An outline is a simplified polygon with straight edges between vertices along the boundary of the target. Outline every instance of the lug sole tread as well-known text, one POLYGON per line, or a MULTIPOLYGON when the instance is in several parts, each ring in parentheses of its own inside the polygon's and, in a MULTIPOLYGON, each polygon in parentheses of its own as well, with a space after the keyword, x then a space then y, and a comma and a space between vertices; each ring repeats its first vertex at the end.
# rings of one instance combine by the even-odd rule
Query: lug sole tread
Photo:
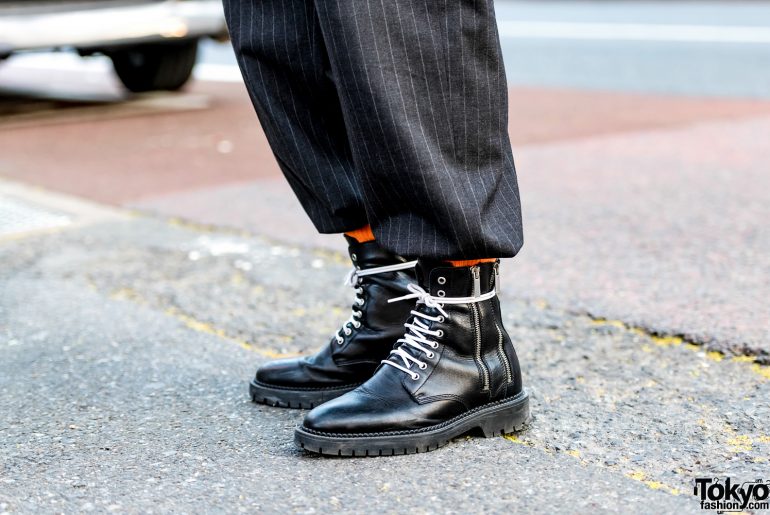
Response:
POLYGON ((521 432, 527 429, 532 419, 529 408, 529 398, 525 391, 523 397, 509 399, 513 413, 506 413, 507 403, 492 403, 459 417, 454 424, 441 425, 435 429, 422 430, 388 435, 384 433, 359 434, 355 436, 335 435, 307 431, 300 427, 295 432, 295 443, 304 451, 327 456, 350 457, 371 457, 405 455, 429 452, 445 446, 457 438, 478 430, 487 438, 521 432), (421 443, 410 443, 409 440, 421 440, 421 443))
POLYGON ((336 388, 327 388, 315 390, 305 389, 301 389, 293 390, 285 387, 277 388, 271 388, 270 386, 252 381, 249 387, 249 394, 251 399, 254 403, 267 405, 273 407, 296 409, 311 409, 321 404, 355 389, 358 385, 353 385, 336 388))

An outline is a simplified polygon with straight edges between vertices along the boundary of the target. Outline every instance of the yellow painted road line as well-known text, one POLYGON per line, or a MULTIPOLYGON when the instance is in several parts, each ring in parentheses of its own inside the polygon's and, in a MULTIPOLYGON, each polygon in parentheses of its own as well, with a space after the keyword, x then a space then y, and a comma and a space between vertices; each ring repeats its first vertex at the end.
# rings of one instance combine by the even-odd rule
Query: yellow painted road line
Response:
MULTIPOLYGON (((198 319, 174 307, 170 307, 163 310, 164 314, 173 318, 185 325, 188 328, 200 333, 212 335, 229 342, 234 343, 245 349, 271 359, 279 359, 299 356, 302 353, 290 352, 278 352, 272 349, 261 347, 253 343, 230 335, 227 331, 212 324, 198 319)), ((152 305, 143 298, 134 289, 125 287, 114 290, 110 296, 112 299, 128 301, 145 306, 152 305)))
MULTIPOLYGON (((719 351, 709 351, 705 349, 701 343, 695 342, 678 335, 660 335, 641 327, 629 325, 620 320, 613 320, 600 317, 589 316, 591 323, 598 325, 615 327, 650 339, 656 345, 660 347, 675 347, 682 346, 688 350, 699 352, 703 352, 706 359, 716 362, 721 362, 727 360, 734 363, 741 363, 745 365, 749 365, 749 370, 758 376, 763 380, 770 380, 770 366, 760 364, 756 362, 756 357, 752 356, 736 356, 730 357, 719 351)), ((650 349, 643 347, 642 350, 647 351, 650 349)))

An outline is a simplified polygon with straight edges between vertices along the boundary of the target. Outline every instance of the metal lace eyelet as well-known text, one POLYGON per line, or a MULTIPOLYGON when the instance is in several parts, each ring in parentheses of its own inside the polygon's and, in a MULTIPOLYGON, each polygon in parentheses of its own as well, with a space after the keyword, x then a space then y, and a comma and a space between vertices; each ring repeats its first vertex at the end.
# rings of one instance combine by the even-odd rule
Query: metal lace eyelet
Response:
POLYGON ((352 255, 351 253, 351 260, 353 261, 357 261, 357 256, 354 252, 352 255))
POLYGON ((438 276, 437 282, 442 285, 446 283, 446 278, 442 276, 440 276, 439 278, 438 276))
POLYGON ((443 337, 444 333, 443 330, 439 329, 436 334, 437 337, 443 337))
POLYGON ((425 355, 430 359, 432 359, 435 355, 435 354, 431 352, 425 355))
POLYGON ((443 323, 445 321, 445 317, 443 316, 439 316, 437 321, 440 323, 443 323))
POLYGON ((411 379, 414 381, 416 381, 420 379, 420 375, 416 373, 411 375, 411 379))
POLYGON ((439 297, 444 297, 446 294, 444 290, 439 290, 438 289, 437 294, 439 297))
POLYGON ((345 326, 344 331, 345 335, 350 336, 352 332, 350 328, 346 327, 345 326))
POLYGON ((439 345, 438 342, 432 342, 431 347, 434 349, 438 349, 439 345))
POLYGON ((422 370, 425 370, 427 368, 427 364, 425 363, 421 363, 417 366, 422 370))
POLYGON ((355 321, 354 320, 353 325, 356 329, 361 327, 361 322, 355 321))

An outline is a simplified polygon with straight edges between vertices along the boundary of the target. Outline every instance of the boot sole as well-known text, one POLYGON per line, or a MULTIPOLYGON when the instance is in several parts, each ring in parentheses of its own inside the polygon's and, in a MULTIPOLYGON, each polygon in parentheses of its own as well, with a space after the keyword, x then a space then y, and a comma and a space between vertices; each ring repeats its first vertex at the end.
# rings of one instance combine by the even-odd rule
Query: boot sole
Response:
POLYGON ((313 389, 309 388, 305 389, 295 389, 268 385, 252 380, 249 387, 250 396, 253 402, 272 406, 299 409, 310 409, 355 389, 359 385, 348 385, 340 387, 336 387, 313 389))
POLYGON ((484 437, 491 437, 514 433, 525 429, 531 420, 528 394, 526 390, 512 398, 487 404, 472 410, 449 421, 422 429, 380 433, 339 434, 319 432, 300 426, 295 431, 295 445, 307 451, 328 456, 381 456, 402 455, 432 451, 444 446, 455 438, 480 429, 484 437))

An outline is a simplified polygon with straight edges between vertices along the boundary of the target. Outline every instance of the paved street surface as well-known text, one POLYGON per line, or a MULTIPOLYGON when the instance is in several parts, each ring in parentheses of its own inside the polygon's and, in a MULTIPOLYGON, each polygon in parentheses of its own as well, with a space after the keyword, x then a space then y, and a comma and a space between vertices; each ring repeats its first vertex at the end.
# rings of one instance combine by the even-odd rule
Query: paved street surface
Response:
POLYGON ((518 345, 534 400, 535 422, 530 430, 514 438, 462 439, 440 452, 387 459, 324 459, 307 455, 292 446, 292 431, 304 413, 255 405, 247 399, 246 380, 257 364, 267 359, 312 350, 333 331, 351 294, 338 281, 347 268, 339 255, 323 251, 308 252, 251 236, 192 228, 146 217, 117 217, 110 213, 102 223, 6 242, 0 248, 2 290, 0 318, 3 465, 1 498, 6 510, 25 512, 41 507, 48 511, 206 511, 216 508, 274 511, 369 511, 464 512, 491 509, 502 511, 699 512, 690 490, 693 476, 729 475, 752 478, 765 474, 770 443, 766 422, 770 416, 768 368, 703 352, 700 348, 517 298, 514 290, 505 293, 505 321, 518 345))
POLYGON ((315 350, 347 317, 352 292, 339 284, 347 269, 341 237, 316 235, 275 166, 226 46, 205 45, 195 82, 181 93, 126 96, 103 60, 81 61, 70 56, 31 55, 0 65, 0 513, 57 512, 403 512, 429 513, 494 511, 704 513, 692 493, 693 478, 730 476, 743 482, 770 478, 770 184, 770 67, 770 3, 752 2, 499 2, 497 7, 511 88, 510 125, 524 203, 525 248, 503 268, 503 316, 519 351, 534 404, 533 426, 515 437, 463 438, 437 452, 386 459, 324 459, 294 449, 291 434, 304 413, 251 404, 246 384, 259 362, 315 350))

